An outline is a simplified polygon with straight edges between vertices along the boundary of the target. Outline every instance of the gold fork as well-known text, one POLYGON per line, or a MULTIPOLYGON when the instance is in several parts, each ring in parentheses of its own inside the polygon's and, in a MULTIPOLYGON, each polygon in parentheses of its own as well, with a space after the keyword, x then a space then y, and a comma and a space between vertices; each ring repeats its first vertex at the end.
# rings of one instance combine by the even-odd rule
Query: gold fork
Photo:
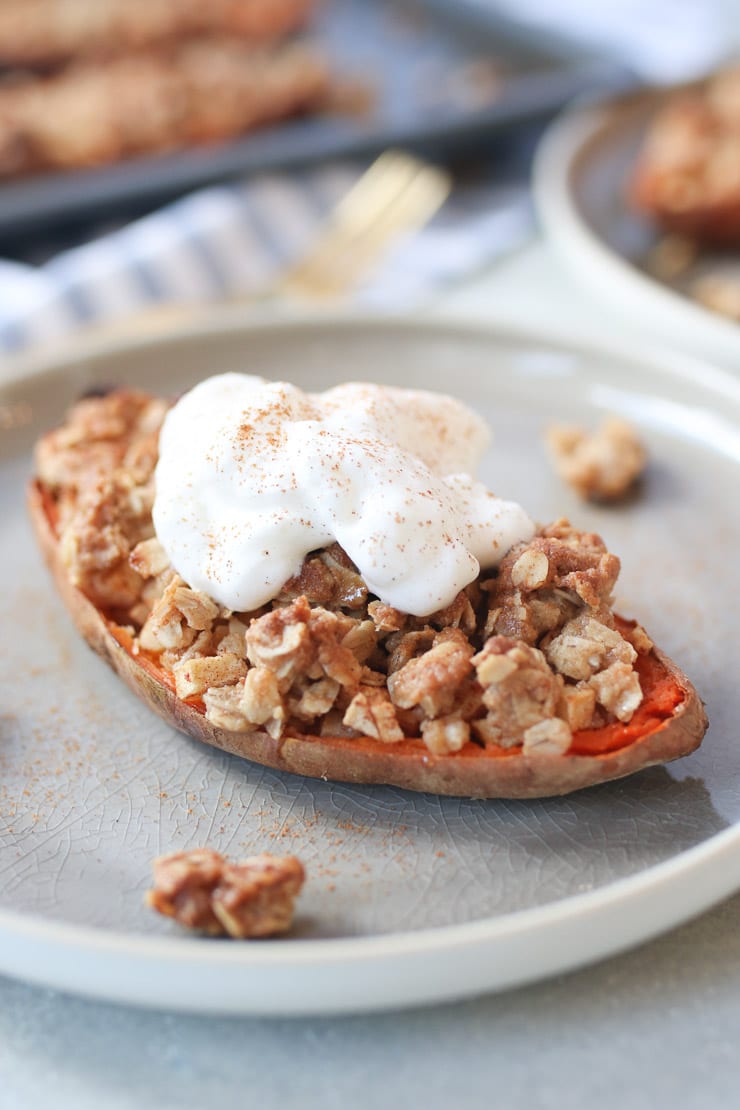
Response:
POLYGON ((392 150, 382 154, 367 170, 338 204, 316 242, 305 257, 279 277, 262 295, 323 298, 337 296, 350 290, 368 273, 387 250, 404 235, 424 226, 443 204, 451 189, 451 176, 446 170, 426 163, 405 152, 392 150))
MULTIPOLYGON (((367 274, 387 250, 404 235, 420 228, 434 215, 449 194, 452 182, 451 175, 444 169, 428 164, 405 152, 389 150, 375 160, 337 205, 316 241, 304 257, 261 290, 228 298, 226 303, 248 305, 277 299, 326 299, 348 292, 367 274)), ((199 305, 169 302, 139 310, 119 319, 103 323, 94 323, 85 329, 86 336, 117 336, 137 332, 159 332, 193 320, 194 311, 207 315, 214 304, 208 301, 199 305)))

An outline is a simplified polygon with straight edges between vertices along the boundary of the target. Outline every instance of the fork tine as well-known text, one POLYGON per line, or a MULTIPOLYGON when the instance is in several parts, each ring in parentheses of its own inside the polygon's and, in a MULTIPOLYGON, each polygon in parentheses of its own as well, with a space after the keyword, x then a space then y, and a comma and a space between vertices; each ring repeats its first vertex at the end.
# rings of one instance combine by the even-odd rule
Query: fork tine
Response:
POLYGON ((388 207, 380 216, 373 229, 374 234, 392 235, 398 230, 412 230, 426 223, 446 199, 450 191, 450 179, 445 173, 433 171, 418 174, 405 191, 397 197, 396 202, 388 207))
POLYGON ((378 223, 389 209, 397 204, 406 189, 410 187, 420 172, 429 172, 430 168, 422 166, 416 159, 394 152, 388 152, 378 159, 335 209, 324 230, 306 257, 289 270, 277 284, 280 288, 300 274, 304 275, 328 265, 334 254, 350 248, 354 240, 364 235, 378 223))
POLYGON ((405 195, 394 208, 387 211, 383 220, 376 223, 367 233, 353 242, 350 250, 343 250, 338 246, 333 258, 325 259, 322 268, 316 267, 304 275, 304 287, 310 290, 311 283, 325 292, 339 292, 355 284, 364 274, 368 272, 394 241, 424 225, 439 207, 446 195, 447 190, 429 189, 425 187, 423 191, 415 190, 413 195, 405 195))
POLYGON ((362 226, 366 221, 371 220, 405 188, 420 171, 428 168, 411 156, 399 151, 390 150, 382 153, 337 205, 330 219, 330 226, 362 226))
POLYGON ((385 191, 383 203, 374 204, 372 219, 364 211, 352 222, 336 223, 314 250, 279 283, 280 291, 325 296, 345 289, 356 282, 363 272, 369 269, 391 241, 403 233, 423 226, 445 200, 450 190, 450 177, 444 171, 415 162, 412 175, 405 174, 405 186, 385 191))
POLYGON ((416 182, 384 210, 383 216, 352 235, 336 234, 324 242, 322 250, 313 254, 290 275, 286 275, 285 287, 289 291, 325 295, 343 291, 355 283, 377 260, 393 240, 424 225, 444 201, 449 190, 448 182, 425 180, 416 182))

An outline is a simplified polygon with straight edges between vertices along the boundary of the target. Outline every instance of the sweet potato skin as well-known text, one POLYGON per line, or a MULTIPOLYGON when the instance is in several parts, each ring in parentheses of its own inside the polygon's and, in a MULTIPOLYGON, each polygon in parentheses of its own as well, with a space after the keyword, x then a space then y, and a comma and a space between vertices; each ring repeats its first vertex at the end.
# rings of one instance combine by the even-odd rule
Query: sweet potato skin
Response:
POLYGON ((77 628, 90 647, 105 660, 137 696, 171 726, 203 742, 265 766, 305 776, 357 784, 385 784, 420 792, 461 797, 523 799, 562 795, 687 755, 699 746, 708 724, 702 701, 685 675, 657 648, 656 658, 685 694, 671 717, 623 748, 596 755, 523 754, 516 748, 502 755, 470 744, 458 753, 435 757, 418 739, 389 744, 368 739, 285 736, 277 740, 261 729, 236 733, 212 726, 198 707, 183 701, 117 639, 109 622, 70 581, 60 557, 56 537, 46 513, 42 491, 37 481, 29 485, 28 507, 37 539, 60 595, 77 628))

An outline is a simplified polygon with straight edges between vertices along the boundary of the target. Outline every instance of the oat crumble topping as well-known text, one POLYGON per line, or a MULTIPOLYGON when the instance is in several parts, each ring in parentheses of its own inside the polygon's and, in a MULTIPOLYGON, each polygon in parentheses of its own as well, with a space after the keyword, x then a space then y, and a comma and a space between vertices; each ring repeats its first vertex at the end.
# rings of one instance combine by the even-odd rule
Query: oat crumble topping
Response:
MULTIPOLYGON (((422 742, 434 756, 457 753, 468 744, 520 747, 526 752, 566 753, 576 731, 630 720, 642 697, 634 660, 653 646, 640 626, 624 635, 616 628, 610 602, 620 564, 598 535, 575 530, 566 519, 557 521, 511 549, 495 572, 484 572, 444 609, 427 617, 411 617, 375 599, 338 545, 313 553, 273 601, 252 613, 233 613, 187 585, 170 567, 154 535, 151 516, 157 433, 167 405, 144 394, 121 391, 74 405, 64 425, 41 440, 37 454, 37 475, 54 499, 61 550, 72 580, 110 619, 130 630, 135 650, 157 659, 181 698, 201 699, 209 722, 236 733, 262 728, 275 738, 309 736, 368 737, 383 743, 422 742)), ((214 862, 204 856, 200 864, 212 878, 214 862)))

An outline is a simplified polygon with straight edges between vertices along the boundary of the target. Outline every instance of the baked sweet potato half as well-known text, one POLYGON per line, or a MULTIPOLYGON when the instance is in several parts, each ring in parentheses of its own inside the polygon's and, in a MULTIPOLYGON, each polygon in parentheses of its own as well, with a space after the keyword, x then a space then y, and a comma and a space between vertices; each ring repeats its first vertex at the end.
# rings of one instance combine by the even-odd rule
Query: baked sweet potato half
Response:
POLYGON ((312 553, 274 601, 249 615, 225 610, 177 577, 152 532, 151 489, 158 430, 166 406, 142 394, 124 391, 78 403, 65 426, 39 441, 36 477, 29 486, 29 510, 38 541, 61 597, 82 636, 144 702, 173 727, 201 741, 266 766, 312 777, 362 784, 389 784, 416 791, 481 798, 532 798, 563 794, 683 756, 697 748, 708 726, 703 704, 688 679, 650 640, 641 626, 614 615, 607 605, 620 565, 598 537, 559 521, 512 549, 496 569, 467 586, 446 609, 425 618, 410 617, 373 598, 349 559, 338 546, 312 553))

